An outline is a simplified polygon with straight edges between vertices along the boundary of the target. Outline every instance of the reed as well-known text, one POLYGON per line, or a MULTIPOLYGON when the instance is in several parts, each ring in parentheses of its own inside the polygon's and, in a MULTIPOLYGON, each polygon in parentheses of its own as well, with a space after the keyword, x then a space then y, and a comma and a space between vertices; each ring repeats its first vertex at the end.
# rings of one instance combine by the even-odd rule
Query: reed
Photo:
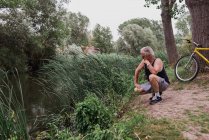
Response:
POLYGON ((39 81, 44 88, 43 93, 54 102, 59 102, 63 106, 69 106, 74 107, 76 103, 81 101, 90 93, 96 94, 100 98, 104 98, 111 94, 109 93, 114 93, 114 95, 121 97, 128 93, 133 88, 129 85, 132 85, 134 70, 139 62, 138 58, 123 55, 109 54, 100 54, 102 55, 88 56, 81 55, 77 56, 68 55, 70 56, 62 55, 57 57, 53 60, 50 60, 49 64, 45 65, 40 72, 42 76, 39 81))
POLYGON ((1 71, 1 73, 5 73, 3 75, 4 77, 2 81, 1 80, 0 91, 0 138, 3 139, 12 139, 17 140, 22 139, 26 140, 29 139, 28 133, 27 130, 27 123, 26 116, 24 108, 23 94, 22 91, 21 83, 19 79, 19 75, 17 71, 15 72, 17 73, 12 75, 16 78, 15 79, 16 85, 13 85, 5 72, 1 71), (14 86, 17 86, 19 90, 14 90, 14 86))

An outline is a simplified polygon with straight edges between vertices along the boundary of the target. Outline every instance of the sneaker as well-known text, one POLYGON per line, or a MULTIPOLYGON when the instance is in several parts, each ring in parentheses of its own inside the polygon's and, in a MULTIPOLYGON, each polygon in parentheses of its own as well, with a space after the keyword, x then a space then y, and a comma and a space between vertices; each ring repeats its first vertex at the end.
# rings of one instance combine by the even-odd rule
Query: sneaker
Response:
POLYGON ((159 101, 162 101, 162 97, 157 97, 158 102, 159 101))
MULTIPOLYGON (((149 98, 150 102, 155 95, 153 92, 152 94, 153 95, 149 98)), ((160 95, 162 95, 162 92, 159 92, 160 95)), ((160 96, 160 98, 161 98, 161 97, 160 96)))
POLYGON ((150 105, 153 105, 163 100, 162 99, 161 97, 157 97, 157 99, 153 100, 150 101, 150 105))

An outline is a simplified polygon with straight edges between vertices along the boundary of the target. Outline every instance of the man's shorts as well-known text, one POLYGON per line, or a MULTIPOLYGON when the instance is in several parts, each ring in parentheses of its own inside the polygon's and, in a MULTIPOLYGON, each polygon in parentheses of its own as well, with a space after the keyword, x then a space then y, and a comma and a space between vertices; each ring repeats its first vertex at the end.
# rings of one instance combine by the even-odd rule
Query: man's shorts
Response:
MULTIPOLYGON (((168 88, 169 84, 166 82, 164 78, 159 78, 158 85, 159 83, 159 92, 163 92, 164 91, 168 88)), ((153 93, 154 92, 151 86, 150 82, 146 82, 148 83, 141 84, 140 86, 143 90, 144 91, 147 93, 153 93)))

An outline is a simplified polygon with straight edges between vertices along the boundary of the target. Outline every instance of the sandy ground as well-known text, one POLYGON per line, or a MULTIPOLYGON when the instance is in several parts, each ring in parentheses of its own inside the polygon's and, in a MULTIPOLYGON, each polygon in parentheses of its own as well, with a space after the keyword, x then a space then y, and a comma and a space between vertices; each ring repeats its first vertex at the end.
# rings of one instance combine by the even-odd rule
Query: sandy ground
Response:
MULTIPOLYGON (((167 118, 178 121, 179 120, 188 119, 188 113, 185 113, 189 111, 193 113, 198 112, 204 112, 209 114, 209 79, 208 75, 196 78, 193 82, 187 83, 182 83, 184 84, 178 83, 176 84, 174 83, 164 92, 162 96, 163 100, 160 102, 154 105, 149 105, 149 97, 151 97, 151 94, 141 95, 143 96, 137 96, 129 103, 129 107, 130 107, 135 111, 142 109, 140 108, 145 108, 148 112, 149 115, 156 118, 167 118)), ((201 133, 201 129, 200 131, 201 126, 197 126, 187 125, 187 128, 185 132, 182 132, 183 136, 189 140, 209 140, 209 134, 205 133, 201 133)))

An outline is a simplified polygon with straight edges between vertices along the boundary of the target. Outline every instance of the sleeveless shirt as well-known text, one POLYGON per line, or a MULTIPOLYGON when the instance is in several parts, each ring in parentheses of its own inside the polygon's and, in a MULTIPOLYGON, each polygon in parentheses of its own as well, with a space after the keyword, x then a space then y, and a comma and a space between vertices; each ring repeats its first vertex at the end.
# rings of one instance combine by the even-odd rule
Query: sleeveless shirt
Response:
MULTIPOLYGON (((165 79, 166 82, 170 84, 167 74, 165 70, 164 66, 163 64, 163 69, 159 72, 157 73, 157 77, 158 76, 165 79)), ((145 70, 145 75, 148 81, 149 81, 149 76, 151 73, 147 67, 146 63, 144 66, 145 70)), ((156 60, 156 58, 152 64, 152 66, 154 66, 155 60, 156 60)))

